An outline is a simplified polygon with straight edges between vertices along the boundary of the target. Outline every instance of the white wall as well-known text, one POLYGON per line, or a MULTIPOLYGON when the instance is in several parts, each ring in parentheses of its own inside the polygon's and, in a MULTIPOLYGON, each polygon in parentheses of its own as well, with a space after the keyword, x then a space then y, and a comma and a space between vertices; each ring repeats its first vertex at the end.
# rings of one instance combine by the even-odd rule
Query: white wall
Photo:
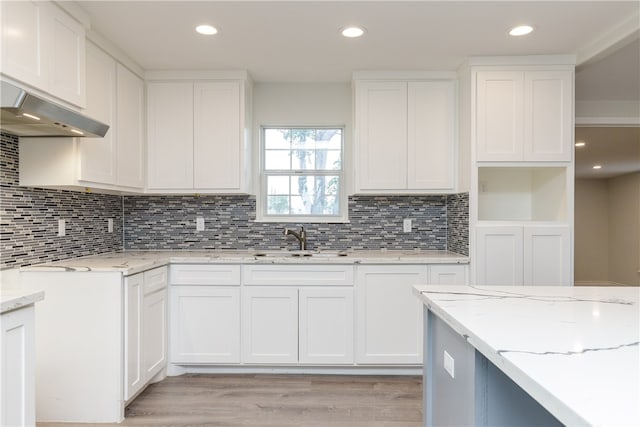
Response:
POLYGON ((614 283, 640 286, 640 172, 617 177, 608 180, 609 200, 609 280, 614 283))
MULTIPOLYGON (((253 88, 253 121, 254 125, 253 134, 254 172, 259 170, 260 127, 265 125, 288 126, 294 125, 303 126, 345 126, 345 158, 342 163, 348 166, 350 157, 353 138, 352 113, 352 95, 350 83, 256 83, 253 88)), ((350 192, 349 181, 350 175, 348 169, 345 175, 347 179, 347 191, 350 192)), ((254 181, 258 185, 257 172, 254 181)))
POLYGON ((575 253, 575 261, 574 270, 575 282, 608 282, 609 278, 608 261, 609 246, 608 215, 608 195, 607 180, 595 179, 575 179, 575 208, 574 229, 575 237, 574 241, 575 253))

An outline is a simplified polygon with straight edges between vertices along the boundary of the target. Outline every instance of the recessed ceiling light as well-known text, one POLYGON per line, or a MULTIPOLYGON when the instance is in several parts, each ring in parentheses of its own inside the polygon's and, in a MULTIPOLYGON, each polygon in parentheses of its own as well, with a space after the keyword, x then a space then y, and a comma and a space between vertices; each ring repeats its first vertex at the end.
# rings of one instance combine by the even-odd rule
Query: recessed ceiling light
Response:
POLYGON ((586 146, 586 143, 583 141, 579 141, 575 143, 575 147, 582 147, 586 146))
POLYGON ((531 26, 527 25, 520 25, 522 26, 517 26, 510 29, 509 34, 512 36, 521 36, 526 35, 532 32, 535 29, 531 26))
POLYGON ((595 165, 591 168, 596 169, 600 169, 603 167, 600 165, 595 165))
POLYGON ((195 30, 199 33, 205 35, 213 35, 218 33, 216 32, 218 32, 216 28, 210 25, 202 24, 204 25, 201 25, 197 26, 195 30))
POLYGON ((365 29, 361 27, 355 26, 349 26, 341 29, 341 33, 344 37, 353 38, 361 37, 365 33, 365 29))

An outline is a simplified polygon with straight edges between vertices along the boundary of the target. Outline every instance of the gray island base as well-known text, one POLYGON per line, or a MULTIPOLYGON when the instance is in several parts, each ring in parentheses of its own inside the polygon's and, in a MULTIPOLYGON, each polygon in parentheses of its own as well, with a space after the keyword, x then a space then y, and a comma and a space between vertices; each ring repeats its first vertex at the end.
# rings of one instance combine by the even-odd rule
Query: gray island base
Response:
POLYGON ((425 372, 432 374, 425 376, 424 389, 425 426, 503 426, 507 427, 530 426, 552 427, 564 425, 471 345, 429 309, 424 307, 425 332, 425 372), (447 357, 454 361, 453 372, 454 377, 446 370, 436 368, 444 365, 447 357))

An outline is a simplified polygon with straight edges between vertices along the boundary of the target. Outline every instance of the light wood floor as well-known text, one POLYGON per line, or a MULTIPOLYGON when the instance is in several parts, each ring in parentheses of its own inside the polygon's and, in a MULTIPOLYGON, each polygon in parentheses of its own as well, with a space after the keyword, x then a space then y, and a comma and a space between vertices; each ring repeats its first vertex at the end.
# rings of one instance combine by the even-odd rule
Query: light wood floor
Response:
MULTIPOLYGON (((159 383, 151 385, 127 408, 125 421, 120 424, 86 424, 91 426, 208 426, 329 427, 419 427, 422 423, 422 378, 412 376, 343 376, 321 375, 184 375, 177 377, 170 377, 159 383)), ((57 423, 38 423, 38 427, 52 427, 65 425, 57 423)), ((84 426, 85 424, 73 424, 74 427, 84 426)))

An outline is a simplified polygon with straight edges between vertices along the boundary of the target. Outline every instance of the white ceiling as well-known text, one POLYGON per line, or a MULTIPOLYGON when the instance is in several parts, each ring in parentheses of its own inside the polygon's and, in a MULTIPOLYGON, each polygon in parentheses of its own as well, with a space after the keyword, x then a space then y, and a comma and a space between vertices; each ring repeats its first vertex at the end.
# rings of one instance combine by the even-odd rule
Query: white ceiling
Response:
POLYGON ((576 141, 584 141, 586 145, 575 149, 575 178, 594 178, 605 179, 632 172, 640 172, 640 127, 577 127, 575 133, 576 141), (597 164, 601 165, 603 169, 595 170, 591 167, 597 164))
POLYGON ((467 57, 477 55, 516 55, 580 53, 639 12, 640 1, 468 1, 278 1, 76 1, 88 13, 94 30, 113 42, 144 69, 246 69, 256 82, 350 81, 352 70, 383 70, 398 69, 455 70, 467 57), (360 24, 368 30, 361 39, 344 39, 337 30, 347 24, 360 24), (518 38, 509 37, 506 32, 512 25, 532 23, 537 30, 529 36, 518 38), (208 37, 194 33, 194 26, 206 22, 218 28, 219 34, 208 37))

